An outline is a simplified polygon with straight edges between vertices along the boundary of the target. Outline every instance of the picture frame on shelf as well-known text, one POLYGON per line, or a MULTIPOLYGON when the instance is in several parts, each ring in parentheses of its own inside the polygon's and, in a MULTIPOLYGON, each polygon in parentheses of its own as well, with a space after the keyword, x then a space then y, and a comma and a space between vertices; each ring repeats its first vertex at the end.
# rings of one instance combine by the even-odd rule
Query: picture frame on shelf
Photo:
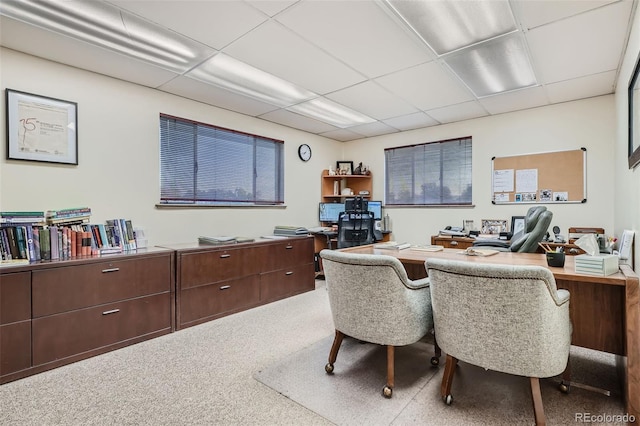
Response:
POLYGON ((640 55, 636 61, 634 70, 628 88, 628 138, 628 163, 629 169, 635 168, 640 162, 640 55))
POLYGON ((514 235, 521 231, 524 231, 525 227, 525 216, 512 216, 511 219, 511 225, 510 232, 514 235))
POLYGON ((78 141, 77 102, 68 101, 14 90, 6 88, 6 95, 7 159, 78 165, 78 141))
POLYGON ((507 220, 499 219, 482 219, 481 224, 481 234, 499 234, 502 232, 507 232, 507 220))
POLYGON ((336 174, 345 175, 352 175, 354 170, 353 165, 354 165, 353 161, 337 161, 336 164, 336 169, 338 173, 336 174))

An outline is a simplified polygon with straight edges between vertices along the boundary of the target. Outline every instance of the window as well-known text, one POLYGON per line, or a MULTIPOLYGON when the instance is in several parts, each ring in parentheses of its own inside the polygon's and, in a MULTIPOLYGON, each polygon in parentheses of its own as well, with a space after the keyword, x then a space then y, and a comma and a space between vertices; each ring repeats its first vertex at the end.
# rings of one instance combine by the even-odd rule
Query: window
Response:
POLYGON ((472 142, 471 137, 463 138, 385 149, 385 205, 472 205, 472 142))
POLYGON ((284 203, 284 143, 281 141, 160 114, 160 158, 161 204, 210 205, 275 205, 284 203))

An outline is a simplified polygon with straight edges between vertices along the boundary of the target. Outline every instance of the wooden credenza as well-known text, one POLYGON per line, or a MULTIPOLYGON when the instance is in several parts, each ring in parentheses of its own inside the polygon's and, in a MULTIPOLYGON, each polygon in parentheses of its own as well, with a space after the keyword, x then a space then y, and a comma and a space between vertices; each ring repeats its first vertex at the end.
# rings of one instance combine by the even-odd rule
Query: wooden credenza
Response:
POLYGON ((164 249, 151 248, 135 252, 99 257, 37 263, 0 269, 0 383, 4 383, 172 332, 175 321, 174 294, 175 284, 173 251, 164 249))
POLYGON ((465 249, 472 246, 475 240, 474 238, 466 237, 450 236, 436 235, 431 237, 431 245, 439 245, 445 248, 452 248, 465 249))
POLYGON ((272 240, 260 240, 255 242, 225 245, 201 245, 188 243, 165 246, 176 251, 176 330, 182 329, 234 313, 311 290, 315 289, 314 245, 313 236, 272 240))

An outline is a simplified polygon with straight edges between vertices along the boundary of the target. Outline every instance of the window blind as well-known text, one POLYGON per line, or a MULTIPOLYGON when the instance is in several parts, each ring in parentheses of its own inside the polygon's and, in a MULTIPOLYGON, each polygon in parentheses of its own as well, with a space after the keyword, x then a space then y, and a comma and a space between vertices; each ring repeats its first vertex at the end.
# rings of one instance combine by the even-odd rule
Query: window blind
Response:
POLYGON ((385 149, 385 205, 472 205, 472 141, 471 137, 463 138, 385 149))
POLYGON ((284 143, 281 141, 161 114, 160 119, 160 158, 161 204, 186 204, 227 205, 231 204, 268 205, 284 203, 284 143))

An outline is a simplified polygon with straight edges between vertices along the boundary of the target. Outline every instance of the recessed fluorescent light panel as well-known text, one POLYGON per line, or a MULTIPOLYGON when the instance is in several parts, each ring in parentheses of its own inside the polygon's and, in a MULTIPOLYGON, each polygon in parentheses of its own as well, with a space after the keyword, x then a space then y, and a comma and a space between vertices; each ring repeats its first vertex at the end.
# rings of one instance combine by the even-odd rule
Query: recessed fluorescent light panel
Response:
POLYGON ((315 119, 325 122, 339 128, 346 128, 358 125, 375 122, 376 120, 352 110, 344 106, 325 98, 318 98, 287 108, 286 109, 293 112, 315 119))
POLYGON ((102 1, 45 1, 23 0, 18 1, 4 0, 0 2, 0 14, 16 20, 20 21, 114 51, 177 73, 183 73, 215 53, 213 49, 126 12, 102 1))
POLYGON ((245 96, 283 108, 317 97, 317 94, 298 87, 289 82, 237 60, 227 55, 220 53, 185 75, 206 83, 215 85, 245 96))
POLYGON ((509 33, 517 29, 511 9, 507 0, 473 1, 426 1, 386 0, 386 2, 405 23, 439 56, 485 40, 509 33))
POLYGON ((465 49, 463 53, 447 56, 443 60, 473 92, 478 97, 484 97, 500 93, 537 85, 536 78, 532 69, 523 38, 520 33, 513 33, 509 35, 465 49))

